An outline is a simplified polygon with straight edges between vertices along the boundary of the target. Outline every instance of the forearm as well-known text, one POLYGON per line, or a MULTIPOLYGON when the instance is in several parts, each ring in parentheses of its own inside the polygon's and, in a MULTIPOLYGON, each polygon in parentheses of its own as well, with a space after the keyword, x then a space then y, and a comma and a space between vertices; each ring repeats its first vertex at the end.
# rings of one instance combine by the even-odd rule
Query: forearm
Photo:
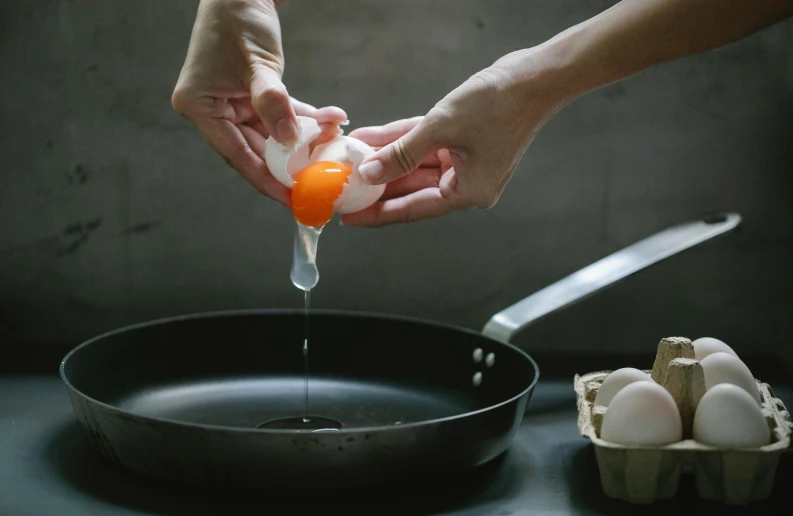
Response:
POLYGON ((559 78, 562 95, 572 99, 594 89, 617 81, 656 65, 724 45, 742 38, 793 14, 793 0, 624 0, 604 12, 561 33, 536 49, 542 53, 559 78))

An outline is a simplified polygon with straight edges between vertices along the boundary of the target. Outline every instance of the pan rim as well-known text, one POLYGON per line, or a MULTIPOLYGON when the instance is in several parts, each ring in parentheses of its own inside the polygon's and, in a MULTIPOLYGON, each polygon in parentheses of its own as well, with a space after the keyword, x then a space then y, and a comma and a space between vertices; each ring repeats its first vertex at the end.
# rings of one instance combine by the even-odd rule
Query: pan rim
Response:
MULTIPOLYGON (((81 343, 68 352, 61 361, 59 371, 61 379, 70 391, 77 396, 114 414, 160 424, 212 431, 274 435, 303 435, 316 433, 295 429, 251 428, 188 422, 167 418, 139 415, 93 398, 75 387, 68 379, 65 370, 66 365, 70 358, 84 348, 96 342, 117 334, 160 325, 189 320, 252 315, 301 315, 305 312, 301 309, 272 308, 268 309, 243 309, 200 312, 166 317, 128 325, 103 333, 81 343)), ((403 430, 434 425, 472 417, 495 410, 515 402, 528 394, 534 389, 540 378, 540 370, 535 360, 527 353, 513 344, 494 339, 474 330, 460 326, 409 316, 360 311, 329 309, 310 310, 312 314, 323 315, 350 316, 381 319, 436 327, 483 338, 517 352, 529 361, 534 371, 534 377, 528 386, 515 396, 480 409, 450 416, 397 425, 377 426, 348 428, 332 432, 316 434, 333 436, 403 430)))

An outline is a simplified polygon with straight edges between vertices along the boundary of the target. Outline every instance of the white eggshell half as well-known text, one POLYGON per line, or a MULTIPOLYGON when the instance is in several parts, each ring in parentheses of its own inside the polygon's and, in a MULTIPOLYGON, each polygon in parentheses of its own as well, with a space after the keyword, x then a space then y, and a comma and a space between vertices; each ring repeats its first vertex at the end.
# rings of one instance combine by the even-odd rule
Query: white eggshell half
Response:
POLYGON ((723 448, 755 448, 769 444, 771 439, 770 430, 762 411, 755 401, 743 388, 727 383, 723 383, 710 388, 700 400, 694 416, 693 427, 693 439, 707 445, 723 448))
POLYGON ((311 142, 321 134, 321 128, 314 118, 298 116, 299 134, 297 142, 292 146, 285 146, 279 143, 271 136, 266 140, 264 156, 265 162, 272 175, 281 183, 290 188, 293 184, 292 176, 307 166, 310 162, 309 155, 311 142))
POLYGON ((616 394, 624 387, 636 381, 647 381, 651 380, 650 376, 646 373, 638 369, 627 367, 612 371, 604 380, 598 389, 594 404, 607 407, 616 394))
POLYGON ((369 145, 357 139, 346 136, 340 136, 346 141, 349 158, 352 163, 352 170, 347 184, 345 184, 341 194, 334 205, 337 212, 343 214, 356 212, 364 209, 375 203, 382 195, 385 189, 385 185, 370 185, 363 180, 359 171, 360 164, 367 158, 376 153, 369 145))
POLYGON ((716 352, 725 352, 737 356, 737 354, 732 348, 722 341, 711 337, 703 337, 693 341, 692 344, 694 348, 696 360, 700 361, 709 355, 716 352))
POLYGON ((665 388, 653 382, 645 381, 637 381, 623 387, 614 397, 604 415, 600 437, 605 441, 626 445, 649 446, 661 446, 680 441, 682 437, 682 423, 678 408, 673 398, 665 388))
POLYGON ((322 161, 332 161, 344 163, 352 165, 352 161, 349 156, 346 139, 350 137, 342 136, 337 136, 331 140, 316 146, 310 157, 310 162, 314 163, 322 161))
POLYGON ((758 387, 756 381, 748 367, 735 355, 724 352, 715 352, 704 358, 700 363, 703 369, 706 388, 710 389, 716 385, 726 383, 735 385, 744 389, 750 394, 758 405, 761 401, 758 387))

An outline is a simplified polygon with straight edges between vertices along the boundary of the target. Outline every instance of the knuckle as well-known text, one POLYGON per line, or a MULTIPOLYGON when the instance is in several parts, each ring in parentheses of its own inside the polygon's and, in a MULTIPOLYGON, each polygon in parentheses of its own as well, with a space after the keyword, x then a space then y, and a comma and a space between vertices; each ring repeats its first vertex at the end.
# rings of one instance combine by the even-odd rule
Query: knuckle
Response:
POLYGON ((500 195, 496 192, 486 191, 481 192, 476 201, 476 207, 480 209, 490 209, 498 202, 500 195))
POLYGON ((246 143, 241 143, 232 147, 225 153, 221 154, 221 156, 226 163, 232 168, 243 174, 248 163, 251 150, 250 146, 246 143))
POLYGON ((454 110, 442 101, 435 106, 429 112, 423 119, 421 123, 432 138, 438 139, 442 139, 448 136, 451 128, 455 125, 454 110))
POLYGON ((171 103, 174 110, 182 116, 186 116, 189 110, 190 101, 186 89, 179 86, 177 86, 174 90, 171 97, 171 103))
POLYGON ((413 170, 416 166, 416 162, 411 152, 407 146, 405 146, 403 139, 400 138, 389 146, 392 161, 398 163, 403 172, 407 173, 413 170))
POLYGON ((381 203, 377 203, 372 206, 372 215, 371 217, 373 221, 373 225, 380 226, 386 223, 384 219, 383 205, 381 203))
POLYGON ((499 193, 486 189, 481 189, 465 197, 462 203, 466 208, 481 209, 490 209, 496 204, 500 197, 499 193))
POLYGON ((458 204, 461 208, 468 209, 474 209, 479 207, 479 200, 475 197, 466 197, 459 200, 458 204))
POLYGON ((503 74, 497 68, 488 68, 481 70, 470 77, 469 81, 477 88, 486 91, 492 91, 498 89, 503 84, 504 80, 503 74))
POLYGON ((437 187, 440 185, 444 172, 440 168, 436 168, 431 171, 428 178, 428 182, 431 187, 437 187))
POLYGON ((241 12, 250 7, 246 0, 227 0, 226 3, 227 8, 234 12, 241 12))
POLYGON ((439 103, 428 112, 420 121, 415 129, 421 132, 424 138, 429 140, 443 147, 450 145, 455 141, 456 128, 459 124, 459 120, 455 117, 453 109, 449 106, 439 103))
POLYGON ((409 204, 405 206, 400 222, 404 223, 409 224, 417 222, 419 219, 414 209, 413 210, 409 204))
POLYGON ((286 90, 283 86, 277 85, 279 86, 268 86, 258 91, 251 100, 254 107, 258 110, 263 110, 274 104, 278 104, 290 102, 289 96, 286 90))
POLYGON ((254 182, 252 186, 259 194, 264 195, 264 196, 275 200, 276 198, 264 185, 257 183, 259 182, 254 182))

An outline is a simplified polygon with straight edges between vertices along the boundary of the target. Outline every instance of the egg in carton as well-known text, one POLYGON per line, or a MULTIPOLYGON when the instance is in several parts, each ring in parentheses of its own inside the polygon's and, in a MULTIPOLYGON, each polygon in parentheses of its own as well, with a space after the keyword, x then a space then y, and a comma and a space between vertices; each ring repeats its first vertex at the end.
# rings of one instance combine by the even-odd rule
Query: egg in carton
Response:
POLYGON ((730 348, 715 339, 698 339, 701 345, 696 348, 688 338, 673 337, 660 340, 652 370, 641 371, 630 368, 576 375, 574 382, 579 413, 578 422, 580 434, 593 442, 603 490, 607 496, 639 504, 648 504, 656 500, 674 497, 678 490, 681 474, 693 474, 699 497, 733 505, 740 505, 767 498, 771 492, 780 455, 791 448, 793 428, 790 415, 781 400, 775 398, 771 386, 754 378, 730 348), (632 383, 631 392, 645 391, 644 401, 625 400, 629 393, 624 393, 619 405, 609 405, 625 387, 632 383), (731 372, 731 368, 744 368, 731 383, 743 385, 724 384, 719 376, 731 372), (610 440, 603 440, 604 420, 610 406, 614 407, 605 429, 610 440), (643 432, 643 440, 664 444, 637 444, 636 435, 643 432), (601 392, 605 379, 610 376, 610 380, 601 392), (630 444, 616 444, 617 439, 630 444), (699 404, 707 393, 706 403, 699 404))

